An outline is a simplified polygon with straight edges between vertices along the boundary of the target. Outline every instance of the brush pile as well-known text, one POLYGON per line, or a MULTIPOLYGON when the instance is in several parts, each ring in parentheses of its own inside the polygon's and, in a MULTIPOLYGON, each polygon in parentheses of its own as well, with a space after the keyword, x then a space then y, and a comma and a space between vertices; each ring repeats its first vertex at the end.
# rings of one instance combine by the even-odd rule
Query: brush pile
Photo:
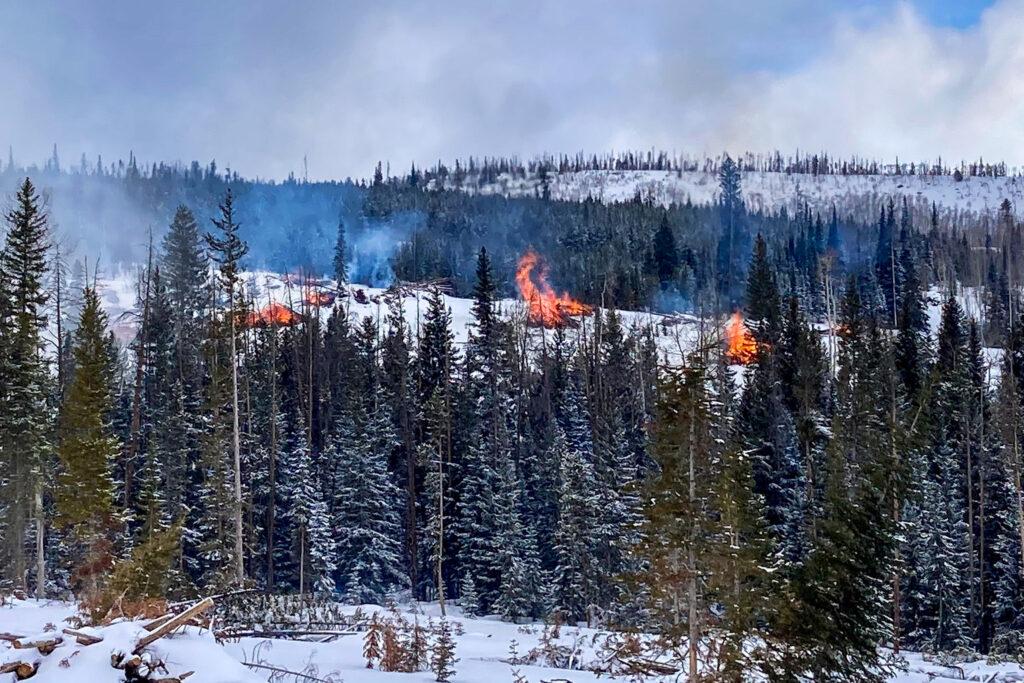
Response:
POLYGON ((0 680, 33 680, 41 683, 81 681, 89 683, 112 681, 175 683, 220 680, 254 680, 249 672, 215 643, 209 630, 210 624, 205 615, 214 605, 214 600, 208 598, 151 620, 117 618, 98 626, 77 626, 62 628, 49 623, 38 633, 0 633, 0 680))

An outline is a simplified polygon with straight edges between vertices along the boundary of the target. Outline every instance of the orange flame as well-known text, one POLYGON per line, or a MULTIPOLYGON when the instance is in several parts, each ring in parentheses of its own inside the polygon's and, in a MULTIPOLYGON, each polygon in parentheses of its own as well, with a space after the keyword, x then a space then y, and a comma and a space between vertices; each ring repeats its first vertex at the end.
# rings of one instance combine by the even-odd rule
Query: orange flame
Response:
POLYGON ((271 326, 289 326, 297 324, 300 320, 300 316, 294 311, 286 306, 275 302, 268 305, 258 311, 254 311, 249 313, 246 319, 246 323, 248 327, 271 326))
POLYGON ((529 305, 529 323, 550 328, 559 327, 569 323, 569 317, 586 315, 592 312, 592 307, 573 299, 567 292, 558 296, 547 281, 547 268, 537 253, 530 249, 520 258, 515 278, 521 296, 529 305), (536 268, 536 283, 534 283, 533 274, 536 268))
POLYGON ((332 292, 318 291, 307 291, 305 298, 305 302, 310 305, 316 307, 332 305, 336 299, 336 295, 332 292))
POLYGON ((731 317, 726 329, 726 356, 731 364, 748 365, 756 360, 758 351, 756 341, 745 324, 740 313, 736 310, 731 317))

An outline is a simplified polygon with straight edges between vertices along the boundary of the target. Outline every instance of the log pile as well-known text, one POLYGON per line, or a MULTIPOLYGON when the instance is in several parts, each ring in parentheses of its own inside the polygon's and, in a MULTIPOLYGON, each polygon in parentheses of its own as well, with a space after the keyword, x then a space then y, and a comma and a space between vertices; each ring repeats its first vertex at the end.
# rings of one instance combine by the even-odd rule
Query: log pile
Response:
MULTIPOLYGON (((182 627, 195 624, 200 616, 214 606, 212 598, 206 598, 176 614, 169 614, 149 622, 143 628, 145 632, 128 653, 117 650, 111 653, 110 663, 113 668, 124 672, 124 680, 132 682, 167 683, 180 683, 192 675, 191 671, 170 676, 165 664, 145 649, 152 644, 182 627)), ((60 665, 65 666, 81 649, 104 642, 104 627, 87 630, 64 628, 59 635, 54 631, 25 636, 0 632, 0 642, 9 642, 12 656, 0 658, 0 674, 13 673, 16 680, 26 680, 34 677, 44 659, 54 653, 68 639, 74 639, 73 648, 61 648, 62 659, 60 665)))

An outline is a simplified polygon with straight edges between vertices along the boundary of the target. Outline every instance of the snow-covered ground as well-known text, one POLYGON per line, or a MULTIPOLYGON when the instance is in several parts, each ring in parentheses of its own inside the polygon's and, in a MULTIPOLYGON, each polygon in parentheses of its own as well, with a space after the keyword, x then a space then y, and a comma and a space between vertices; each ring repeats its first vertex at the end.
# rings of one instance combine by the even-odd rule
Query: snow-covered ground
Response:
MULTIPOLYGON (((323 680, 350 683, 426 683, 435 679, 431 672, 391 673, 367 668, 363 653, 363 633, 355 633, 324 642, 255 638, 247 637, 218 644, 209 631, 191 627, 156 641, 147 651, 165 663, 171 676, 194 670, 189 683, 252 683, 271 679, 273 671, 246 666, 244 662, 309 674, 323 680)), ((527 682, 568 681, 575 683, 594 683, 612 678, 587 669, 601 665, 606 651, 602 646, 609 632, 579 627, 562 627, 551 643, 558 646, 557 663, 545 661, 544 654, 556 651, 541 641, 546 629, 542 624, 515 625, 490 618, 468 619, 449 606, 449 619, 455 628, 456 656, 454 683, 494 683, 513 680, 513 671, 518 670, 527 682), (512 660, 513 642, 519 660, 512 660), (525 663, 533 655, 535 662, 525 663)), ((42 683, 112 683, 123 680, 124 673, 111 667, 110 656, 115 651, 130 652, 142 632, 141 622, 122 622, 103 630, 104 642, 79 648, 69 636, 49 656, 39 657, 40 667, 33 680, 42 683)), ((917 683, 968 680, 1002 683, 1024 680, 1024 671, 1017 664, 990 664, 980 661, 947 666, 925 660, 922 656, 911 653, 903 657, 902 671, 890 679, 892 683, 917 683)), ((67 603, 14 600, 0 607, 0 632, 18 635, 60 632, 75 615, 75 607, 67 603)), ((441 618, 436 604, 419 604, 399 610, 404 619, 426 626, 441 618)), ((14 650, 5 642, 0 645, 0 663, 24 657, 29 650, 14 650)), ((376 611, 385 619, 389 611, 373 606, 343 608, 351 615, 358 609, 368 615, 376 611)), ((650 683, 667 683, 675 677, 651 677, 650 683)), ((0 674, 0 682, 14 679, 13 674, 0 674)), ((613 680, 635 680, 621 675, 613 680)), ((276 680, 296 680, 287 676, 276 680)))
MULTIPOLYGON (((700 333, 700 319, 686 315, 669 316, 645 312, 620 311, 623 325, 626 329, 640 328, 653 330, 661 359, 678 362, 682 354, 692 349, 700 333)), ((123 271, 99 283, 101 299, 117 338, 124 342, 129 341, 134 334, 136 319, 132 312, 135 305, 137 274, 123 271)), ((243 273, 242 279, 257 311, 272 303, 285 305, 298 312, 305 310, 303 299, 307 290, 292 279, 266 270, 243 273)), ((351 320, 357 324, 369 316, 384 334, 388 312, 387 290, 352 283, 346 287, 349 297, 338 297, 338 305, 347 309, 351 320)), ((461 348, 466 342, 473 324, 472 299, 444 296, 445 302, 452 314, 452 329, 457 348, 461 348)), ((402 298, 403 315, 413 337, 417 337, 428 308, 429 295, 426 291, 406 289, 402 298)), ((566 344, 575 344, 583 341, 593 334, 593 318, 579 318, 579 325, 565 329, 566 344)), ((522 318, 526 316, 525 302, 514 299, 503 299, 497 303, 501 314, 509 318, 522 318)), ((552 342, 554 332, 540 328, 530 328, 530 344, 538 347, 552 342)), ((337 292, 336 284, 331 281, 321 280, 313 291, 337 292)), ((332 306, 323 306, 315 309, 325 321, 332 306)))
MULTIPOLYGON (((747 206, 754 210, 798 209, 807 203, 813 208, 824 211, 834 202, 841 211, 852 209, 855 205, 865 207, 884 199, 906 197, 912 206, 928 208, 933 202, 946 209, 975 214, 994 213, 1005 198, 1010 200, 1019 216, 1024 216, 1024 178, 1015 176, 999 177, 967 177, 958 183, 952 176, 904 175, 818 175, 749 171, 742 173, 742 193, 747 206)), ((663 204, 692 202, 697 205, 713 202, 720 188, 716 173, 696 171, 581 171, 550 175, 549 192, 554 199, 580 201, 589 197, 607 202, 628 201, 638 193, 663 204)), ((459 188, 466 192, 510 196, 534 196, 540 191, 537 177, 517 178, 504 174, 493 183, 480 186, 466 184, 459 188)))

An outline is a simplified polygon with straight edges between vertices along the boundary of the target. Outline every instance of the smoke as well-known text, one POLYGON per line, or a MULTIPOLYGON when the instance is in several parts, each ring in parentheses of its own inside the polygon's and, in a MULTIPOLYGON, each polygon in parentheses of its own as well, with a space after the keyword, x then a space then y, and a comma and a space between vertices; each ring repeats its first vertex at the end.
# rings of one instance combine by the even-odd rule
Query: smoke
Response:
POLYGON ((394 216, 386 222, 372 222, 363 226, 361 230, 350 239, 348 271, 350 280, 373 287, 386 287, 394 281, 395 275, 392 266, 392 258, 402 243, 408 241, 417 228, 424 223, 424 216, 418 212, 410 212, 394 216))

